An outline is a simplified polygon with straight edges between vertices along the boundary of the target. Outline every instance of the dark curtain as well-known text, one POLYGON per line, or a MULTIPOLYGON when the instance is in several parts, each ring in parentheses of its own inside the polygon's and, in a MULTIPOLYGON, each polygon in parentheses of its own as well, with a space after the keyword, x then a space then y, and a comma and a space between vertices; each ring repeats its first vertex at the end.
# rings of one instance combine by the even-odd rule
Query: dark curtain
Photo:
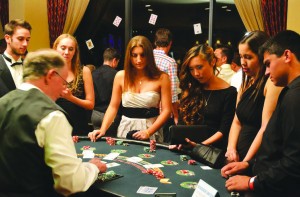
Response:
POLYGON ((287 22, 287 12, 288 0, 261 0, 262 11, 263 17, 263 21, 266 33, 267 33, 271 36, 273 36, 277 34, 277 33, 281 31, 286 30, 287 22))
POLYGON ((67 14, 69 0, 47 0, 48 20, 49 31, 50 39, 50 46, 52 47, 53 44, 56 38, 61 34, 62 34, 64 27, 67 14))
POLYGON ((74 35, 75 35, 79 45, 80 49, 81 62, 84 64, 92 64, 96 66, 98 66, 99 62, 99 56, 102 56, 99 51, 101 51, 97 48, 100 44, 96 43, 99 42, 99 38, 97 38, 97 35, 100 30, 103 29, 103 20, 110 10, 109 8, 111 4, 112 1, 108 0, 90 0, 89 4, 83 17, 74 35), (95 47, 95 48, 89 50, 86 45, 86 41, 88 40, 91 39, 95 47))
POLYGON ((1 0, 0 3, 0 18, 2 26, 3 32, 4 30, 5 23, 6 25, 9 21, 8 22, 9 18, 9 13, 8 0, 1 0))

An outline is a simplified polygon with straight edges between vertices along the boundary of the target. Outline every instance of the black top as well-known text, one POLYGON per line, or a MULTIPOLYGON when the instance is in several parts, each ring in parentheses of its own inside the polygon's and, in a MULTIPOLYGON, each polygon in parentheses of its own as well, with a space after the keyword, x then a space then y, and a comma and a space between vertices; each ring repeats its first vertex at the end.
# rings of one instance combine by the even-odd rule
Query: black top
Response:
MULTIPOLYGON (((73 130, 72 135, 87 135, 90 130, 88 126, 89 121, 88 119, 87 110, 69 101, 68 100, 63 98, 60 98, 55 102, 60 106, 66 111, 70 118, 73 126, 73 130)), ((76 97, 81 99, 85 99, 85 94, 83 78, 83 74, 82 67, 79 74, 79 79, 77 89, 72 91, 72 94, 76 97)), ((68 88, 71 88, 73 82, 75 81, 73 81, 69 83, 68 88)))
POLYGON ((265 77, 264 82, 261 87, 256 98, 255 95, 252 95, 255 88, 256 84, 254 84, 247 89, 243 94, 237 106, 236 113, 239 120, 241 124, 241 129, 238 140, 237 146, 237 150, 239 154, 241 160, 243 160, 247 153, 251 145, 261 126, 262 116, 262 112, 265 98, 264 94, 264 90, 265 84, 268 78, 269 77, 265 77))
POLYGON ((300 192, 299 188, 300 184, 300 104, 299 100, 300 96, 300 77, 298 77, 282 90, 281 94, 279 96, 276 108, 265 130, 261 145, 256 157, 255 163, 252 170, 257 177, 255 180, 254 185, 255 190, 266 192, 268 195, 264 196, 300 196, 300 192))
POLYGON ((212 135, 218 131, 220 131, 223 135, 221 142, 213 144, 220 148, 225 149, 227 145, 228 138, 228 134, 231 126, 235 111, 235 106, 236 102, 237 92, 235 87, 230 86, 229 88, 218 90, 203 90, 203 93, 207 101, 207 105, 204 110, 198 113, 203 113, 204 120, 196 124, 201 125, 207 125, 211 130, 212 135))
POLYGON ((95 103, 94 110, 104 113, 107 109, 111 99, 114 78, 117 72, 116 70, 111 67, 107 65, 102 65, 92 73, 93 81, 94 85, 95 99, 95 103))
POLYGON ((1 54, 0 56, 0 98, 12 90, 16 89, 16 86, 14 82, 10 71, 4 60, 3 56, 1 54))

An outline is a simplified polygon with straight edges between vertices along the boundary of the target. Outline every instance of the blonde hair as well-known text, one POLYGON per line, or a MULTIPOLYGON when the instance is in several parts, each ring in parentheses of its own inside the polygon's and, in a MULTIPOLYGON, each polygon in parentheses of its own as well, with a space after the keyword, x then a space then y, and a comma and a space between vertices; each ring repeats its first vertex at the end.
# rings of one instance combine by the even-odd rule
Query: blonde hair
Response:
POLYGON ((71 61, 71 69, 75 76, 74 83, 72 83, 71 91, 77 89, 80 76, 81 66, 80 59, 80 55, 78 43, 75 37, 69 34, 62 34, 54 41, 53 48, 53 49, 57 50, 57 47, 58 45, 61 41, 62 40, 66 38, 70 38, 75 44, 75 52, 73 57, 71 61))

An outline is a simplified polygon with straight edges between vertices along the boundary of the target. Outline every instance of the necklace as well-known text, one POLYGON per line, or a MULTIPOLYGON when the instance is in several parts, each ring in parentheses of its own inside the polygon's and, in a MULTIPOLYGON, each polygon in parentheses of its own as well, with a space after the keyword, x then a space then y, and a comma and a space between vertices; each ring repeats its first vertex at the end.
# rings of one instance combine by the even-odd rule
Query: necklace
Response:
POLYGON ((204 100, 204 107, 206 107, 208 103, 212 93, 212 91, 211 91, 207 99, 206 99, 204 95, 203 94, 204 100))

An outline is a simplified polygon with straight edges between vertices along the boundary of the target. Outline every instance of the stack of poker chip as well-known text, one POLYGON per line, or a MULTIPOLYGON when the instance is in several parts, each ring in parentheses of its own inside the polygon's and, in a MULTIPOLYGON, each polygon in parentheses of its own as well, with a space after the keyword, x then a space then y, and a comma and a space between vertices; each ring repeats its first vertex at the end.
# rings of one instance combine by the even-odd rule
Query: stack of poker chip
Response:
POLYGON ((116 176, 116 173, 115 172, 111 170, 112 171, 108 171, 105 173, 99 174, 98 176, 98 180, 103 181, 109 180, 116 176))
POLYGON ((150 152, 155 152, 156 148, 156 140, 150 140, 150 152))
POLYGON ((153 175, 158 179, 160 179, 164 178, 164 176, 163 172, 159 170, 158 172, 158 170, 148 169, 145 171, 145 173, 153 175))
POLYGON ((114 146, 115 144, 115 139, 110 137, 106 137, 106 143, 110 145, 110 146, 114 146))

